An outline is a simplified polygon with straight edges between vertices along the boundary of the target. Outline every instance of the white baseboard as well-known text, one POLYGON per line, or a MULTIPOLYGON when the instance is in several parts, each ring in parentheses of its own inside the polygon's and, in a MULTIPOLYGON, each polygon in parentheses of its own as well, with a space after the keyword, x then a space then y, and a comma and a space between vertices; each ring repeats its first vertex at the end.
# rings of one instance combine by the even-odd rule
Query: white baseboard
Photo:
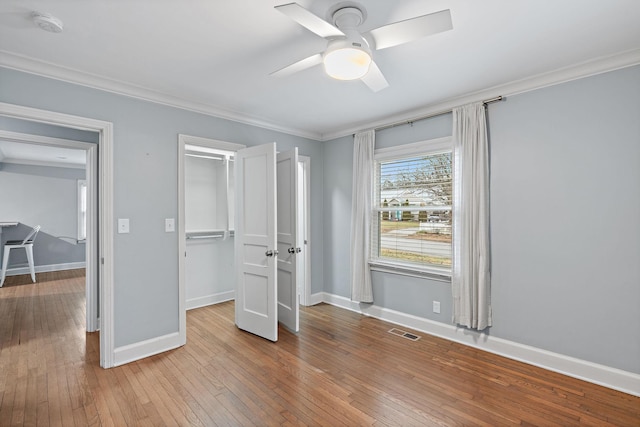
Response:
POLYGON ((194 309, 206 306, 220 303, 228 301, 235 299, 235 291, 231 290, 233 291, 228 291, 196 298, 186 300, 186 310, 194 309))
POLYGON ((389 322, 476 348, 569 376, 600 385, 640 397, 640 375, 545 350, 503 339, 447 324, 373 305, 362 305, 347 298, 323 292, 323 301, 329 304, 389 322))
POLYGON ((320 293, 311 294, 309 297, 309 304, 307 305, 311 306, 324 302, 324 297, 325 293, 323 292, 318 292, 320 293))
MULTIPOLYGON (((45 265, 35 266, 35 272, 38 273, 58 271, 86 268, 86 262, 74 262, 72 263, 68 263, 45 265)), ((12 268, 8 268, 7 271, 6 276, 14 276, 19 275, 30 274, 30 271, 28 265, 23 266, 12 268)))
POLYGON ((113 367, 118 366, 174 349, 186 343, 181 339, 179 333, 173 333, 132 344, 120 347, 114 349, 113 367))

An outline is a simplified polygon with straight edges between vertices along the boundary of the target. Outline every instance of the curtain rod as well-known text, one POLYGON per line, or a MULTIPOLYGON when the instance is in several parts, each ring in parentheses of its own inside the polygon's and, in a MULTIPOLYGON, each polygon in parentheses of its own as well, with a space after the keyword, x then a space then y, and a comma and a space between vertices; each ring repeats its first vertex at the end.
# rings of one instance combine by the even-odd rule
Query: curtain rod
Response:
MULTIPOLYGON (((451 113, 453 109, 448 109, 426 115, 418 117, 413 119, 403 121, 390 124, 375 128, 374 130, 377 131, 383 130, 407 124, 412 124, 412 123, 441 115, 451 113)), ((502 95, 482 101, 485 107, 489 104, 501 101, 505 99, 502 95)))

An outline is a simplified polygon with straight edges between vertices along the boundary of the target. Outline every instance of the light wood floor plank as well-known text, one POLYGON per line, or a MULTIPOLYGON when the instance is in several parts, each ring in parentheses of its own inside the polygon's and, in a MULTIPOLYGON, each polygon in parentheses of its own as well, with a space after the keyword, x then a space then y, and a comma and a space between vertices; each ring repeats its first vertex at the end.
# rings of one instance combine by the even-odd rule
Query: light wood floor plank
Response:
POLYGON ((107 371, 99 367, 99 333, 85 333, 84 270, 72 271, 37 274, 37 284, 32 284, 29 276, 11 276, 0 290, 0 425, 77 426, 160 426, 165 425, 198 426, 450 426, 461 425, 488 426, 640 426, 640 398, 601 387, 415 331, 422 338, 415 342, 387 333, 394 325, 324 304, 302 309, 299 335, 280 328, 278 343, 272 343, 235 328, 233 301, 187 312, 187 346, 107 371))

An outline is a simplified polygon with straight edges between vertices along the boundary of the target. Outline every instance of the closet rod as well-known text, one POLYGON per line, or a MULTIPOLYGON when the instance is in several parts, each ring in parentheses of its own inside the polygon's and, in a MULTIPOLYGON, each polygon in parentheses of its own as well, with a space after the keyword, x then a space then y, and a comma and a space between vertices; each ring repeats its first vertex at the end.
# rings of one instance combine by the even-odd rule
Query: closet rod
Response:
MULTIPOLYGON (((207 239, 214 238, 212 239, 223 238, 224 236, 224 232, 212 232, 214 233, 204 234, 197 234, 189 235, 189 233, 187 233, 186 239, 188 240, 207 239)), ((232 230, 230 231, 229 232, 229 237, 234 237, 235 232, 232 230)))
MULTIPOLYGON (((451 113, 453 109, 444 110, 429 114, 429 115, 422 116, 412 119, 394 123, 375 128, 374 130, 378 131, 412 123, 445 114, 451 113)), ((505 99, 502 95, 482 101, 485 106, 491 103, 497 102, 501 101, 505 99)))

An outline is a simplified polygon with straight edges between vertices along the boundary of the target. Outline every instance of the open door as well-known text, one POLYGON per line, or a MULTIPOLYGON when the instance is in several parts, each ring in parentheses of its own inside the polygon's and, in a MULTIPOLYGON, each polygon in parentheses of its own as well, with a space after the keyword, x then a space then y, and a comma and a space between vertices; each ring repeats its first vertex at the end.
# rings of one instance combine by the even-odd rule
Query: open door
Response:
POLYGON ((236 195, 235 248, 236 274, 235 309, 235 322, 239 328, 272 341, 277 341, 278 320, 277 305, 276 270, 278 252, 276 248, 276 150, 275 143, 270 143, 237 151, 235 169, 236 195))
POLYGON ((287 152, 277 154, 277 243, 278 247, 277 276, 278 321, 293 332, 299 332, 299 301, 296 275, 297 255, 301 250, 297 243, 298 191, 298 160, 297 147, 287 152))

